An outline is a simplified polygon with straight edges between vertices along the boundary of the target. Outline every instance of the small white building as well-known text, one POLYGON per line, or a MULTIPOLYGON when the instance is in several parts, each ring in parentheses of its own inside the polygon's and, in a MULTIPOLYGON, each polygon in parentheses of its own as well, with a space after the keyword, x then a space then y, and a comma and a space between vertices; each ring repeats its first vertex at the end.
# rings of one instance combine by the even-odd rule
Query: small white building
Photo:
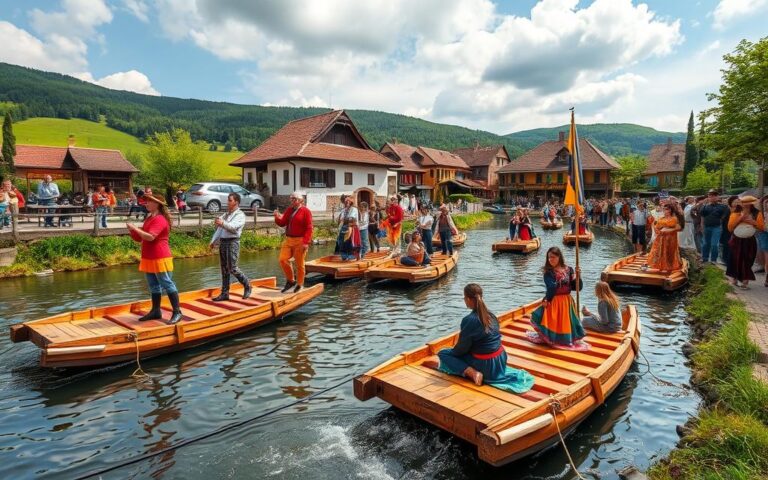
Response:
POLYGON ((377 199, 383 206, 387 196, 396 193, 396 173, 392 170, 399 168, 399 164, 372 149, 343 110, 339 110, 290 122, 261 144, 240 158, 229 164, 243 168, 243 183, 266 186, 271 207, 287 206, 290 193, 297 190, 306 192, 306 204, 313 212, 338 208, 342 194, 353 195, 358 203, 365 200, 370 205, 377 199))

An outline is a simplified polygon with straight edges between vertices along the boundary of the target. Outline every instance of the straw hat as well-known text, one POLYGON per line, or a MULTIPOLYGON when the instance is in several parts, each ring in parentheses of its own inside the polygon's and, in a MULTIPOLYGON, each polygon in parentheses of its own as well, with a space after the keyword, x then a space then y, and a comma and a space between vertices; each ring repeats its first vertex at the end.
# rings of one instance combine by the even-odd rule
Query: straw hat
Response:
POLYGON ((161 196, 156 195, 152 194, 145 194, 144 197, 146 201, 152 201, 159 204, 166 206, 167 206, 165 199, 161 196))
POLYGON ((739 199, 743 205, 755 203, 759 200, 757 198, 751 195, 747 195, 739 199))

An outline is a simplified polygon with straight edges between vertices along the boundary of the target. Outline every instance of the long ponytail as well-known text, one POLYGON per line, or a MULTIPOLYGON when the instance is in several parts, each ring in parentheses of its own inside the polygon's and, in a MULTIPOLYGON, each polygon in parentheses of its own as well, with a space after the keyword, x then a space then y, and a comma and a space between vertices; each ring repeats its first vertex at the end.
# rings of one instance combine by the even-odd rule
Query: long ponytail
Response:
POLYGON ((472 299, 475 303, 475 310, 486 333, 490 330, 494 316, 487 308, 482 298, 483 291, 481 286, 474 283, 467 284, 464 289, 464 295, 468 298, 472 299))
POLYGON ((172 222, 169 209, 167 205, 163 203, 158 203, 158 213, 164 217, 167 221, 169 226, 169 231, 172 227, 172 222))

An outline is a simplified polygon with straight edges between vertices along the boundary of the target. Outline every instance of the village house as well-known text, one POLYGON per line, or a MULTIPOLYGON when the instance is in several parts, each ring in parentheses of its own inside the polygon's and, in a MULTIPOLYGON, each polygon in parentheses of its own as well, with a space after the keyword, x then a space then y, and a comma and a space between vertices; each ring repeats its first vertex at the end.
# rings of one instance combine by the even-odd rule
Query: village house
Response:
MULTIPOLYGON (((563 200, 568 172, 568 161, 569 153, 566 147, 566 132, 559 132, 558 140, 544 142, 498 170, 500 196, 504 202, 508 203, 514 198, 521 195, 530 199, 539 198, 545 200, 556 199, 563 200)), ((610 173, 620 168, 616 161, 585 139, 579 139, 579 148, 584 179, 584 192, 587 197, 612 197, 617 186, 610 173)))
POLYGON ((417 148, 407 144, 399 143, 396 141, 385 143, 380 150, 380 153, 401 165, 397 170, 397 189, 402 194, 413 194, 422 201, 431 199, 432 186, 425 184, 425 176, 428 175, 428 170, 423 168, 415 162, 414 157, 417 148))
POLYGON ((646 181, 648 188, 652 190, 665 190, 671 192, 679 192, 683 186, 682 183, 685 161, 685 144, 673 144, 670 137, 667 142, 668 143, 653 145, 648 156, 647 168, 643 175, 646 181))
POLYGON ((338 208, 341 195, 352 195, 358 203, 362 201, 372 204, 374 200, 379 200, 383 205, 387 197, 396 192, 396 173, 391 169, 397 169, 400 165, 370 147, 349 117, 342 109, 289 122, 261 144, 230 164, 242 168, 243 183, 266 186, 272 207, 288 206, 290 193, 299 190, 306 193, 306 204, 312 211, 323 211, 338 208))
POLYGON ((474 147, 455 149, 452 153, 460 156, 471 169, 471 181, 474 185, 475 196, 490 200, 494 200, 499 197, 498 180, 498 170, 503 167, 509 164, 511 160, 506 148, 504 145, 500 145, 481 147, 477 143, 474 147))
POLYGON ((36 192, 36 186, 46 175, 50 175, 55 181, 66 181, 71 182, 72 193, 84 193, 102 184, 111 188, 117 195, 129 193, 133 190, 132 175, 139 171, 117 150, 74 147, 74 140, 70 137, 70 147, 60 147, 29 145, 16 145, 16 154, 14 158, 15 176, 26 181, 27 192, 36 192))

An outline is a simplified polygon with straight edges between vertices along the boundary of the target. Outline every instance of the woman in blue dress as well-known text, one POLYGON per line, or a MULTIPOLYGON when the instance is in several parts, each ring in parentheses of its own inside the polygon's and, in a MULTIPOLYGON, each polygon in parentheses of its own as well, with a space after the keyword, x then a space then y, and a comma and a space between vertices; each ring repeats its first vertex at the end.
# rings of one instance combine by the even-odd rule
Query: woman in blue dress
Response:
POLYGON ((472 283, 464 287, 464 304, 473 311, 462 319, 458 339, 453 348, 444 349, 439 352, 437 358, 433 357, 424 361, 423 365, 452 375, 466 377, 479 386, 485 383, 497 388, 517 393, 524 393, 531 389, 534 383, 534 377, 525 370, 513 369, 507 365, 507 354, 502 345, 498 321, 495 315, 488 311, 482 297, 482 288, 477 284, 472 283))

